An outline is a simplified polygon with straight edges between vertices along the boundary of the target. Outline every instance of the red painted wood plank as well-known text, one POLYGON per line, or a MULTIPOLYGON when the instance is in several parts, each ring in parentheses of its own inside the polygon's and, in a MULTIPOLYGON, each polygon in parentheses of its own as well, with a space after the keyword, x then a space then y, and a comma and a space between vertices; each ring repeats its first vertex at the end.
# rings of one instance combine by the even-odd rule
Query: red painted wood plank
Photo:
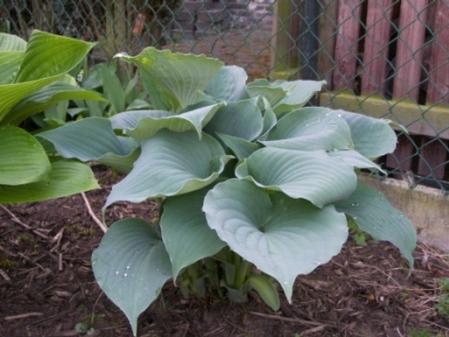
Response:
POLYGON ((427 103, 449 103, 449 19, 449 0, 438 0, 436 5, 433 28, 434 34, 434 39, 432 43, 429 70, 429 79, 427 93, 427 103))
POLYGON ((361 7, 362 0, 341 0, 338 2, 337 21, 338 27, 335 50, 335 57, 336 67, 333 76, 333 81, 335 89, 350 89, 353 87, 357 66, 357 58, 361 7))
POLYGON ((442 141, 436 140, 429 144, 429 137, 422 137, 421 144, 420 159, 418 167, 418 174, 422 176, 427 176, 439 179, 441 179, 444 177, 445 169, 445 163, 448 159, 447 144, 445 148, 442 141))
POLYGON ((382 93, 384 88, 386 75, 387 56, 389 43, 390 29, 390 23, 392 12, 392 0, 379 0, 377 1, 369 1, 367 9, 366 36, 365 36, 363 60, 362 85, 362 93, 382 93))
POLYGON ((408 98, 414 100, 418 98, 419 83, 421 75, 422 55, 425 36, 425 24, 427 8, 427 0, 401 0, 399 27, 399 36, 397 44, 396 59, 396 71, 393 90, 393 95, 397 98, 408 98))

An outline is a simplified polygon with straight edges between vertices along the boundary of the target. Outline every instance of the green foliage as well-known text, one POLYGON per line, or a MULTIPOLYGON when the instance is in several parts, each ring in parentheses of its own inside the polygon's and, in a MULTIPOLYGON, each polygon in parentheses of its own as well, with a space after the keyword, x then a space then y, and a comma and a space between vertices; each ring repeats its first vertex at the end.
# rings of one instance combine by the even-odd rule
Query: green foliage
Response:
MULTIPOLYGON (((212 293, 240 302, 247 300, 249 291, 254 291, 273 311, 279 308, 278 283, 290 302, 296 276, 307 274, 339 253, 348 236, 347 216, 351 217, 359 228, 376 239, 387 240, 396 245, 411 265, 416 236, 413 226, 383 196, 358 182, 356 173, 359 168, 382 170, 372 160, 395 149, 396 137, 388 122, 352 113, 320 107, 304 107, 308 100, 322 88, 323 82, 305 81, 277 81, 257 80, 248 84, 245 70, 235 66, 224 66, 220 61, 199 55, 180 54, 148 48, 136 56, 117 55, 137 66, 143 86, 149 95, 154 110, 125 111, 115 115, 101 126, 96 118, 83 119, 83 130, 93 126, 104 128, 110 143, 117 143, 118 134, 135 139, 140 152, 128 175, 112 188, 105 207, 119 201, 139 202, 156 198, 162 200, 162 216, 155 232, 142 220, 126 219, 112 224, 93 256, 93 267, 98 283, 110 299, 124 311, 136 335, 137 317, 157 296, 166 281, 171 277, 185 296, 201 296, 212 293)), ((48 131, 40 135, 50 141, 61 155, 82 160, 96 160, 106 153, 118 153, 118 149, 100 145, 104 140, 103 132, 85 132, 74 127, 82 124, 69 123, 64 127, 71 132, 48 131), (75 152, 70 140, 78 133, 83 140, 75 152)))
POLYGON ((436 305, 436 307, 438 314, 442 316, 442 317, 449 318, 449 294, 444 294, 439 297, 438 302, 436 305))
POLYGON ((80 63, 94 45, 90 43, 34 30, 28 43, 13 35, 1 33, 0 38, 0 115, 0 203, 17 203, 29 201, 37 201, 60 197, 96 188, 97 184, 92 172, 87 165, 60 160, 52 161, 39 141, 32 135, 19 127, 24 120, 60 102, 75 98, 84 99, 102 99, 94 92, 82 89, 73 84, 74 80, 67 74, 80 63))
POLYGON ((367 244, 367 240, 369 235, 362 231, 352 219, 353 218, 349 218, 348 221, 348 226, 353 239, 357 246, 366 246, 367 244))
POLYGON ((101 99, 94 100, 87 97, 77 97, 73 94, 71 101, 65 101, 58 106, 54 106, 45 110, 41 115, 37 116, 34 120, 37 124, 43 127, 51 127, 63 125, 67 122, 74 119, 78 120, 82 118, 91 117, 109 117, 127 110, 146 109, 150 108, 146 95, 138 86, 138 75, 134 74, 126 68, 122 68, 120 73, 115 62, 105 63, 94 64, 91 68, 86 66, 78 72, 77 81, 73 82, 83 90, 89 90, 101 99))
POLYGON ((447 278, 443 278, 439 280, 438 284, 440 288, 441 293, 438 299, 438 301, 436 305, 436 309, 439 315, 441 315, 441 316, 449 319, 449 279, 447 278))
POLYGON ((413 329, 409 332, 410 336, 411 337, 443 337, 443 335, 438 333, 439 334, 434 335, 431 331, 424 329, 413 329))
POLYGON ((438 281, 438 284, 440 288, 442 293, 444 293, 449 294, 449 278, 443 278, 438 281))

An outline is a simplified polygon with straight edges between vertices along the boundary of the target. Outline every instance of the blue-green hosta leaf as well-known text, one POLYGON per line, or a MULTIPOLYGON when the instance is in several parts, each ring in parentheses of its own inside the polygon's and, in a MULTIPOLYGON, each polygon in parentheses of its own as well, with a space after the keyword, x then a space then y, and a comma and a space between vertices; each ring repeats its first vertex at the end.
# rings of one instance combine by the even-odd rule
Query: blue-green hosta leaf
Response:
POLYGON ((117 137, 123 148, 128 154, 124 156, 113 153, 108 153, 95 161, 101 164, 105 165, 119 172, 123 173, 127 173, 131 171, 134 163, 140 155, 140 149, 137 144, 135 140, 129 137, 117 136, 117 137))
POLYGON ((133 169, 122 181, 115 185, 107 199, 105 207, 117 201, 141 202, 149 198, 173 196, 199 190, 215 181, 223 170, 226 163, 231 157, 227 156, 217 140, 204 133, 200 141, 193 131, 182 133, 174 133, 164 130, 143 142, 140 156, 135 163, 133 169))
POLYGON ((215 231, 212 230, 207 224, 205 216, 201 209, 207 189, 202 190, 180 196, 169 198, 164 203, 162 216, 160 222, 162 238, 171 262, 173 276, 174 280, 182 269, 196 262, 201 259, 214 255, 220 251, 225 245, 217 236, 215 231))
POLYGON ((268 100, 264 97, 260 97, 259 100, 259 106, 261 109, 263 116, 263 129, 262 133, 259 138, 259 139, 264 140, 266 136, 274 127, 277 123, 277 119, 276 115, 273 110, 271 105, 268 100))
POLYGON ((19 37, 15 35, 4 33, 0 33, 0 51, 25 51, 27 43, 22 39, 19 37))
POLYGON ((23 59, 24 55, 24 51, 4 51, 0 53, 0 84, 7 84, 13 82, 17 74, 23 59))
POLYGON ((260 79, 252 82, 248 84, 246 89, 249 96, 252 97, 256 97, 260 96, 265 98, 273 107, 282 100, 287 95, 287 91, 280 87, 271 86, 269 81, 264 79, 260 79))
POLYGON ((95 89, 99 88, 103 86, 103 79, 101 74, 103 70, 103 68, 107 68, 107 71, 115 73, 116 71, 116 66, 115 62, 108 62, 104 63, 94 64, 93 66, 89 67, 87 74, 84 74, 81 87, 89 89, 95 89))
POLYGON ((291 301, 294 282, 298 275, 310 273, 318 266, 327 262, 339 252, 347 238, 348 230, 345 216, 336 212, 333 206, 328 206, 322 209, 317 208, 305 200, 297 200, 291 199, 279 193, 269 193, 257 187, 251 181, 232 179, 216 185, 206 196, 203 208, 209 226, 216 231, 220 239, 227 243, 232 250, 248 261, 254 263, 257 268, 279 281, 289 301, 291 301))
POLYGON ((68 105, 69 107, 69 101, 62 101, 57 103, 44 111, 43 115, 37 116, 32 116, 35 123, 39 125, 37 121, 38 117, 40 119, 42 118, 42 125, 48 127, 55 127, 60 126, 66 123, 67 116, 69 113, 68 105))
POLYGON ((209 82, 215 75, 223 65, 221 61, 201 55, 174 53, 168 50, 159 50, 153 47, 147 47, 141 53, 136 56, 131 56, 124 54, 119 54, 115 56, 137 65, 141 74, 141 78, 155 108, 170 111, 179 111, 202 100, 204 96, 203 91, 206 89, 209 82))
POLYGON ((296 151, 273 148, 262 148, 252 154, 236 168, 236 176, 241 179, 248 179, 260 187, 271 190, 280 191, 292 198, 296 199, 300 198, 305 199, 320 207, 348 197, 352 194, 357 185, 357 177, 352 167, 327 155, 324 151, 296 151))
POLYGON ((139 110, 122 112, 110 118, 114 129, 122 129, 129 135, 136 139, 142 140, 150 138, 160 130, 165 129, 176 132, 184 132, 190 130, 195 130, 200 138, 201 138, 203 128, 214 116, 222 104, 215 104, 179 114, 174 114, 168 111, 154 110, 139 110))
POLYGON ((31 135, 22 129, 10 126, 0 127, 0 185, 21 185, 37 181, 44 177, 50 170, 51 165, 44 149, 40 143, 31 135))
POLYGON ((60 160, 60 161, 53 162, 48 177, 42 180, 28 184, 16 186, 12 186, 0 185, 0 204, 7 203, 18 203, 42 201, 52 199, 63 197, 95 189, 99 187, 97 183, 94 175, 89 166, 85 164, 77 162, 60 160))
POLYGON ((103 237, 99 246, 92 254, 92 266, 95 277, 100 287, 110 300, 124 312, 131 325, 134 336, 137 336, 137 323, 139 315, 158 297, 164 284, 171 276, 171 269, 170 262, 162 242, 152 231, 147 223, 138 219, 124 219, 114 223, 103 237))
POLYGON ((331 151, 327 154, 332 157, 349 165, 356 168, 363 169, 374 169, 379 171, 385 174, 387 174, 380 166, 354 150, 338 150, 336 151, 331 151))
POLYGON ((301 80, 289 81, 284 81, 281 80, 273 82, 272 86, 279 87, 285 90, 287 93, 286 97, 281 100, 274 108, 275 113, 279 116, 292 110, 303 106, 318 92, 322 91, 322 87, 327 83, 324 81, 301 80))
POLYGON ((231 102, 217 111, 214 117, 205 128, 208 133, 219 133, 241 138, 248 140, 253 140, 263 132, 263 118, 262 113, 258 105, 258 98, 251 98, 249 99, 242 100, 235 102, 231 102))
POLYGON ((82 61, 95 44, 93 43, 67 37, 34 30, 28 42, 23 62, 17 77, 16 82, 24 82, 37 80, 43 78, 50 77, 66 73, 71 70, 82 61))
POLYGON ((110 67, 104 64, 100 68, 100 73, 102 80, 103 93, 110 103, 112 109, 112 113, 117 113, 121 112, 125 110, 126 100, 126 95, 119 78, 116 72, 115 67, 110 67))
POLYGON ((66 111, 66 112, 69 116, 73 118, 83 113, 87 113, 88 111, 88 109, 84 107, 80 107, 78 108, 68 108, 66 111))
POLYGON ((75 100, 104 100, 104 98, 98 93, 94 91, 84 89, 62 81, 57 81, 45 87, 26 97, 13 107, 11 111, 3 122, 18 125, 27 118, 36 113, 41 112, 62 101, 75 100))
POLYGON ((261 148, 261 145, 257 143, 249 141, 245 139, 224 134, 216 133, 217 137, 234 153, 239 160, 242 160, 250 155, 255 151, 261 148))
POLYGON ((397 137, 388 120, 375 118, 341 110, 335 110, 334 113, 343 117, 349 125, 351 131, 351 135, 354 143, 354 149, 366 157, 374 159, 386 154, 393 152, 396 146, 397 141, 397 137))
POLYGON ((135 100, 131 101, 129 105, 127 107, 127 111, 138 110, 146 110, 151 109, 151 105, 146 101, 144 99, 136 98, 135 100))
POLYGON ((57 128, 37 134, 38 136, 52 143, 59 155, 65 158, 75 158, 82 161, 95 161, 106 164, 120 171, 128 172, 131 168, 136 155, 137 143, 131 139, 126 137, 118 137, 114 134, 110 121, 104 118, 92 117, 69 123, 57 128))
POLYGON ((366 186, 360 183, 355 192, 347 199, 336 204, 337 210, 351 216, 357 224, 361 230, 369 234, 375 239, 389 241, 399 249, 412 267, 413 259, 412 253, 416 246, 416 233, 414 227, 410 222, 400 211, 393 207, 382 193, 366 186))
POLYGON ((292 110, 304 106, 316 93, 320 91, 326 82, 324 81, 299 80, 291 81, 279 80, 272 82, 263 79, 252 82, 248 84, 247 89, 248 94, 252 97, 259 96, 264 96, 270 103, 274 107, 274 111, 278 117, 292 110))
POLYGON ((318 107, 307 107, 290 112, 279 120, 277 124, 266 136, 266 140, 260 141, 264 146, 296 150, 324 150, 345 149, 352 148, 351 130, 344 119, 333 113, 330 109, 318 107))
POLYGON ((236 101, 243 98, 245 95, 245 87, 248 76, 243 68, 233 65, 228 66, 223 66, 215 75, 208 84, 206 90, 206 94, 211 96, 220 101, 225 101, 227 102, 236 101))

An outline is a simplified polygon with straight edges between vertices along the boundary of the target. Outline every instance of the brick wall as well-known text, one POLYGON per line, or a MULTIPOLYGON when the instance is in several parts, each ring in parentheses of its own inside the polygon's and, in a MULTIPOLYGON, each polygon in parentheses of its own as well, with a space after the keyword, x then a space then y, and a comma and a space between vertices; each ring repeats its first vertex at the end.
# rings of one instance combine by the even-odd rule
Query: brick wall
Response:
POLYGON ((176 27, 173 27, 175 31, 181 31, 187 35, 191 34, 195 36, 201 35, 216 34, 221 31, 226 31, 234 29, 238 29, 242 30, 257 27, 256 29, 271 30, 273 7, 274 0, 186 0, 182 6, 177 12, 176 21, 176 27))

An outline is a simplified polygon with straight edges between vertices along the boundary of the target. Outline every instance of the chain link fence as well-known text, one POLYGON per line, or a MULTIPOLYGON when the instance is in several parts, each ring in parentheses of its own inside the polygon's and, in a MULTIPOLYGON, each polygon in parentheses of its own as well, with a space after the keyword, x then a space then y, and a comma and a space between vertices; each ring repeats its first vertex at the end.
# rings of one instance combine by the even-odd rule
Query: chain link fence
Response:
POLYGON ((406 126, 409 130, 408 134, 398 129, 400 140, 395 154, 380 159, 392 176, 404 178, 412 187, 417 184, 431 185, 449 193, 449 20, 449 0, 242 0, 40 0, 0 0, 0 30, 27 37, 34 28, 99 42, 99 46, 91 57, 92 63, 107 60, 118 51, 138 52, 147 45, 187 52, 202 53, 220 58, 227 63, 237 64, 245 68, 251 78, 265 77, 291 79, 327 79, 327 89, 314 103, 390 119, 406 126))

